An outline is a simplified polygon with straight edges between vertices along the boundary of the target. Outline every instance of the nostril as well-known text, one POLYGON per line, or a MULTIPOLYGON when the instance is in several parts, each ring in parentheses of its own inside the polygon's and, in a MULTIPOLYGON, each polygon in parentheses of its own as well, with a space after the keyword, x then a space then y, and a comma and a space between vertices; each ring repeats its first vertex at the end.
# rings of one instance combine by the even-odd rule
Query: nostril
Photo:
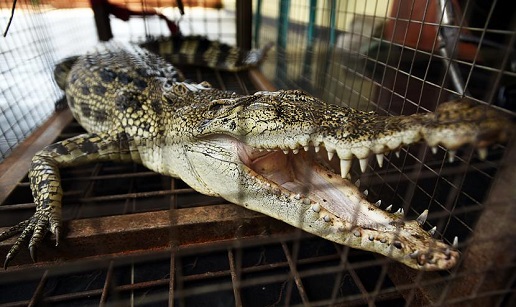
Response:
POLYGON ((417 259, 417 263, 421 266, 425 265, 426 263, 426 259, 423 255, 422 257, 418 257, 417 259))

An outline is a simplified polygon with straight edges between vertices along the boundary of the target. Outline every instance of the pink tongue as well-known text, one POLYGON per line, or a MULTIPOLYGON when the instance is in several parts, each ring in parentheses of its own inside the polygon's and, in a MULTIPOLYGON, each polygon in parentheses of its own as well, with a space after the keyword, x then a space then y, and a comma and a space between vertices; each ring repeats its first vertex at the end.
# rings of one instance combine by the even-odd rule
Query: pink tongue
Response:
POLYGON ((268 179, 275 182, 276 184, 281 185, 286 182, 293 181, 292 175, 290 171, 290 165, 288 159, 288 155, 286 155, 280 151, 272 152, 266 155, 267 156, 260 157, 251 162, 251 168, 255 171, 263 176, 268 179))

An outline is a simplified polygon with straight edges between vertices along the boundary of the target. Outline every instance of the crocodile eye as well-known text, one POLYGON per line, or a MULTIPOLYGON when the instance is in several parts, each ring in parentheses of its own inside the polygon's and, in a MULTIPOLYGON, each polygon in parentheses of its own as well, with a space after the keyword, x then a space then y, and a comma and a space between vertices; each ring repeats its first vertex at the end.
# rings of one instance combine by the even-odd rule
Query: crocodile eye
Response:
POLYGON ((216 113, 217 112, 224 107, 224 104, 222 103, 216 102, 218 103, 215 103, 209 106, 209 111, 216 113))
POLYGON ((225 107, 229 105, 234 105, 234 100, 230 99, 218 99, 216 100, 211 101, 209 108, 208 109, 208 110, 214 113, 218 112, 219 111, 225 107))

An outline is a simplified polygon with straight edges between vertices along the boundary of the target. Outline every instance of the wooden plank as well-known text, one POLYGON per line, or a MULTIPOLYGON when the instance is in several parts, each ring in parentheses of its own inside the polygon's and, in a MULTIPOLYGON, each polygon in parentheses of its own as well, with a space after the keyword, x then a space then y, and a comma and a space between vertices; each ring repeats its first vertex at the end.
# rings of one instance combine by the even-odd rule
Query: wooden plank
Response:
POLYGON ((47 145, 53 142, 67 125, 74 119, 70 110, 67 109, 54 114, 40 127, 24 141, 19 145, 14 150, 0 165, 0 206, 23 178, 27 173, 31 163, 32 157, 40 150, 47 145))
MULTIPOLYGON (((291 232, 294 228, 286 224, 256 212, 231 204, 224 204, 190 208, 165 210, 159 211, 76 220, 70 221, 64 224, 65 229, 59 246, 55 248, 53 238, 46 238, 38 251, 38 262, 59 262, 93 256, 165 248, 172 246, 182 246, 244 237, 291 232)), ((27 248, 24 246, 20 253, 13 261, 11 265, 19 265, 23 267, 32 264, 27 248)), ((5 255, 15 241, 14 237, 6 241, 0 243, 0 255, 5 255)), ((8 228, 0 228, 1 232, 8 228)))

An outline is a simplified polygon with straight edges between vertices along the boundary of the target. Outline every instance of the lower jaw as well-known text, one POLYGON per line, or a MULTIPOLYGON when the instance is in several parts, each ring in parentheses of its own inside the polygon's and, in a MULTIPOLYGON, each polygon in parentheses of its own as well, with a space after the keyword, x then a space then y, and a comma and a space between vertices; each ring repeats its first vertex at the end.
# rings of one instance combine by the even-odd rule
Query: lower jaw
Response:
POLYGON ((445 269, 454 265, 453 261, 438 266, 424 267, 414 262, 411 249, 407 252, 399 247, 405 244, 421 246, 420 252, 424 254, 432 246, 439 249, 446 249, 447 245, 432 238, 421 229, 417 230, 416 221, 409 221, 412 228, 423 237, 426 242, 408 242, 402 243, 400 233, 406 231, 398 223, 403 223, 401 215, 387 212, 368 202, 363 194, 353 183, 330 170, 314 159, 313 153, 299 153, 292 158, 293 153, 286 155, 281 152, 262 155, 261 161, 254 160, 249 170, 251 176, 260 177, 258 186, 270 192, 268 197, 262 191, 261 196, 276 199, 271 201, 250 200, 249 208, 263 213, 326 239, 355 248, 378 253, 404 263, 413 268, 426 270, 445 269), (258 170, 265 170, 265 172, 255 172, 258 170))

